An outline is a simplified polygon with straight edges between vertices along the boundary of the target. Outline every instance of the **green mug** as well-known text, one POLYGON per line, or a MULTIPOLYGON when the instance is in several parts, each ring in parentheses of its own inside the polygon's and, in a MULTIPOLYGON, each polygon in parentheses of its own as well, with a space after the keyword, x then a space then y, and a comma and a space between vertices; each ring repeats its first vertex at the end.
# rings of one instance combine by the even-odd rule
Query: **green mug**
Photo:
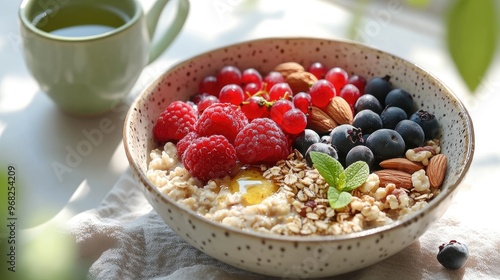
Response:
POLYGON ((23 43, 24 59, 29 70, 43 91, 64 111, 74 115, 83 116, 99 115, 109 111, 127 96, 145 66, 156 59, 178 35, 188 15, 189 9, 189 0, 179 0, 176 15, 166 32, 152 42, 159 16, 169 0, 156 0, 148 13, 144 13, 141 4, 135 0, 23 0, 19 10, 20 30, 23 43))

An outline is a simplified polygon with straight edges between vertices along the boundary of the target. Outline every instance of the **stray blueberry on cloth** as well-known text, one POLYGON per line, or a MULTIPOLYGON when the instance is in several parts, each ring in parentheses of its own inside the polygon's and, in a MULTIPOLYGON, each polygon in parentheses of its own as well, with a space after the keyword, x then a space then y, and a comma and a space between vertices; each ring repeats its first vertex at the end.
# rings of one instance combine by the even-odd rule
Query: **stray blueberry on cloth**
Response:
POLYGON ((448 269, 457 270, 463 267, 467 260, 469 255, 468 249, 466 245, 455 240, 451 240, 449 243, 440 245, 439 247, 439 251, 437 255, 437 259, 441 265, 448 269))

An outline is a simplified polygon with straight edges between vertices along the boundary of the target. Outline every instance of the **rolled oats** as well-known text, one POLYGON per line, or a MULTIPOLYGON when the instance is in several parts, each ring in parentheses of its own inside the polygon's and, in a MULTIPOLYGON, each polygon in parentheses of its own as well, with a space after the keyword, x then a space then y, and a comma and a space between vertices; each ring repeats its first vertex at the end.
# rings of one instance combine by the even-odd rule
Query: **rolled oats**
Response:
POLYGON ((316 195, 316 193, 312 191, 309 187, 305 188, 304 187, 303 191, 305 194, 306 195, 310 198, 314 198, 316 195))
POLYGON ((305 194, 303 190, 300 190, 297 194, 297 199, 302 202, 304 202, 308 200, 309 199, 307 195, 305 194))
POLYGON ((290 231, 296 234, 299 234, 300 232, 300 226, 296 223, 295 223, 291 222, 293 223, 288 223, 287 226, 290 231))
POLYGON ((287 174, 286 174, 284 178, 284 183, 287 185, 291 185, 295 184, 298 180, 297 176, 295 174, 291 173, 287 174))
POLYGON ((319 215, 316 213, 310 212, 306 214, 306 217, 309 219, 313 220, 317 220, 319 219, 319 215))

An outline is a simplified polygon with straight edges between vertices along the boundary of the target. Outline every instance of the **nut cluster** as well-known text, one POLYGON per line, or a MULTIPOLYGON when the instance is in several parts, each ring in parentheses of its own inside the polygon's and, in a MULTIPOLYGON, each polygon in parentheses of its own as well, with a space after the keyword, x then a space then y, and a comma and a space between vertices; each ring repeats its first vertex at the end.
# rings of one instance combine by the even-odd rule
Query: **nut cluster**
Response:
POLYGON ((420 184, 423 180, 416 179, 423 176, 427 177, 423 181, 428 181, 430 187, 436 189, 440 187, 445 177, 447 166, 447 159, 446 155, 437 152, 435 147, 437 140, 433 141, 429 141, 425 146, 407 150, 405 154, 407 158, 395 158, 382 161, 380 165, 383 169, 375 172, 379 177, 382 186, 391 183, 406 189, 410 189, 416 185, 414 184, 420 184))
POLYGON ((325 133, 330 131, 339 125, 346 124, 352 124, 353 120, 353 113, 351 107, 342 97, 334 96, 325 108, 323 109, 313 106, 310 114, 308 117, 308 128, 312 129, 320 133, 325 133))

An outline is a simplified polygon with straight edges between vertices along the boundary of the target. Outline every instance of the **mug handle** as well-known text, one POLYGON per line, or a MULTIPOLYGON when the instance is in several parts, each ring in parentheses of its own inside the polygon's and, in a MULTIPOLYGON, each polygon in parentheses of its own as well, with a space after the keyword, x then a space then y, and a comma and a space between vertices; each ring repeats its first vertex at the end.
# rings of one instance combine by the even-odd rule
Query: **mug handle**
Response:
MULTIPOLYGON (((178 6, 176 16, 166 32, 162 34, 160 38, 152 43, 150 50, 150 55, 148 63, 149 64, 156 60, 160 55, 172 42, 176 37, 182 28, 187 18, 189 12, 190 6, 189 0, 178 0, 178 6)), ((147 27, 148 32, 151 38, 153 38, 157 25, 160 16, 165 6, 170 0, 157 0, 146 14, 145 16, 147 27)))

